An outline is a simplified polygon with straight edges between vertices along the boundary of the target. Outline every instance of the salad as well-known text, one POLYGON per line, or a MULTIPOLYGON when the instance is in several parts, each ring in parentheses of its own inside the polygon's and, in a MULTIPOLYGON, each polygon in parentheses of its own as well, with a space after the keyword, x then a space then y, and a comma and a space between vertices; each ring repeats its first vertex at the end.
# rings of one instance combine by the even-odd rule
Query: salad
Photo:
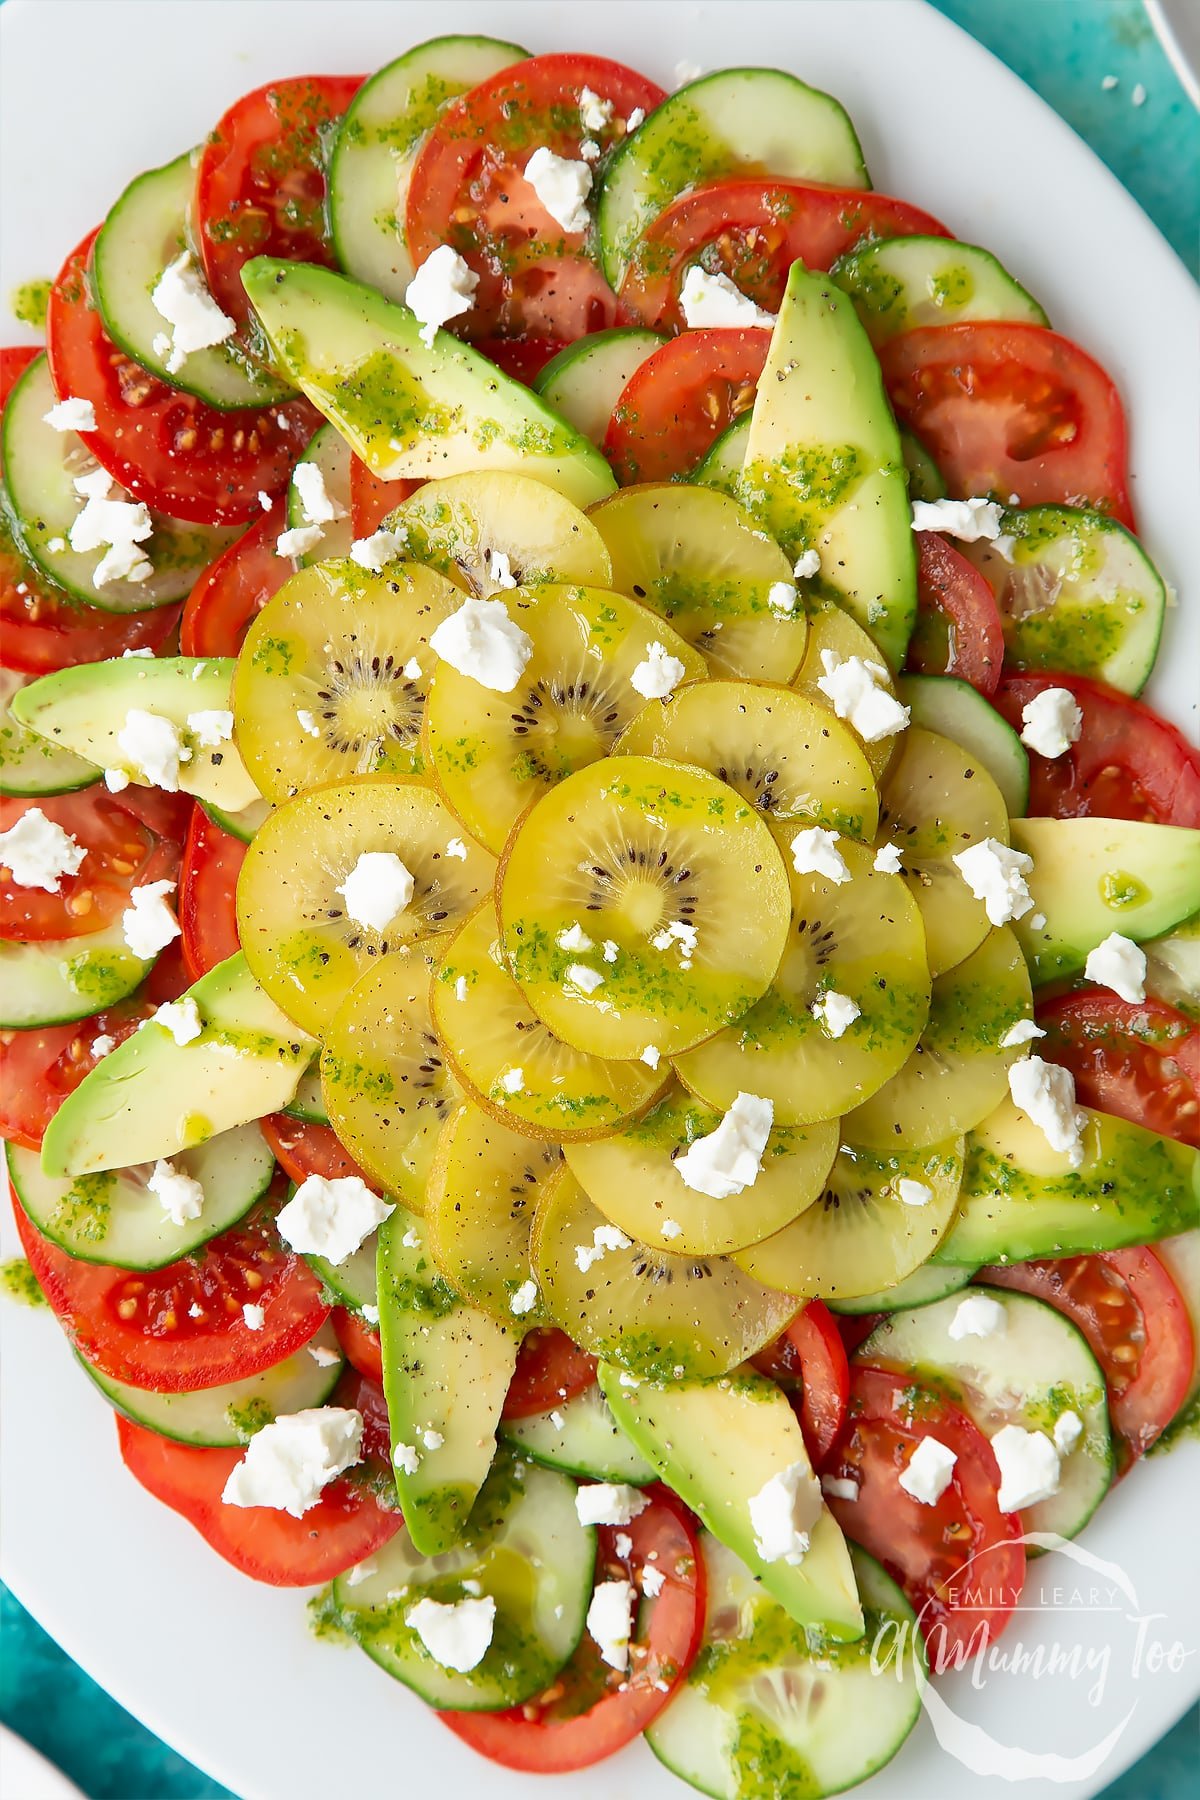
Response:
POLYGON ((682 1781, 723 1800, 806 1800, 862 1781, 902 1748, 928 1681, 974 1657, 1009 1624, 1037 1533, 1070 1539, 1141 1456, 1192 1419, 1200 1382, 1200 754, 1138 698, 1156 660, 1168 596, 1133 518, 1122 402, 1110 379, 994 258, 912 203, 876 192, 840 103, 776 69, 695 74, 673 92, 606 58, 448 36, 414 48, 370 78, 289 78, 236 100, 202 146, 133 179, 51 285, 44 348, 2 352, 4 718, 0 730, 0 1111, 15 1218, 32 1276, 106 1403, 128 1471, 251 1579, 310 1589, 317 1628, 353 1641, 487 1758, 522 1771, 580 1770, 641 1735, 682 1781))

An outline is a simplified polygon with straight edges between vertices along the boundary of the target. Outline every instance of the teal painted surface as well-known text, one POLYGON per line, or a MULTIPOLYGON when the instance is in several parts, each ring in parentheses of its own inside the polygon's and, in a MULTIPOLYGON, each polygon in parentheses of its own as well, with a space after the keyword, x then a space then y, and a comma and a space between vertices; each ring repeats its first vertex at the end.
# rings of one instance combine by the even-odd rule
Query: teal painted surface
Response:
MULTIPOLYGON (((1187 176, 1200 150, 1200 125, 1136 0, 939 0, 939 8, 1015 69, 1102 156, 1191 268, 1196 266, 1197 189, 1187 176), (1147 92, 1144 106, 1132 105, 1133 89, 1140 82, 1147 92), (1100 83, 1107 74, 1119 77, 1117 87, 1106 91, 1100 83)), ((237 1800, 168 1749, 76 1668, 6 1591, 0 1587, 0 1718, 56 1762, 91 1800, 237 1800)), ((1193 1800, 1200 1712, 1192 1711, 1141 1763, 1110 1787, 1103 1800, 1193 1800)))

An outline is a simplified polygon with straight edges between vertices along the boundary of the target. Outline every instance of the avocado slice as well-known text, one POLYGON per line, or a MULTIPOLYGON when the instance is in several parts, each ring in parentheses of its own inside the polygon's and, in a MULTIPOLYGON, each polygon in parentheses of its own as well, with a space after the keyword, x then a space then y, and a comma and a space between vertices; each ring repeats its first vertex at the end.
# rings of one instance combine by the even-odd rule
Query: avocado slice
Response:
POLYGON ((902 663, 916 610, 916 567, 907 479, 900 436, 885 393, 879 364, 852 302, 828 275, 810 272, 793 263, 751 416, 742 471, 735 492, 793 559, 809 548, 818 551, 822 563, 813 586, 820 595, 842 606, 869 631, 895 669, 902 663))
POLYGON ((1200 908, 1200 830, 1144 822, 1085 817, 1064 819, 1028 818, 1011 820, 1011 846, 1032 856, 1034 867, 1026 879, 1035 907, 1014 925, 1036 984, 1069 976, 1083 969, 1088 953, 1114 932, 1139 942, 1168 932, 1200 908), (1042 915, 1045 925, 1032 925, 1042 915))
POLYGON ((408 1532, 416 1549, 428 1557, 449 1551, 462 1536, 476 1498, 492 1466, 501 1411, 512 1377, 522 1332, 461 1301, 435 1267, 426 1244, 425 1222, 398 1204, 379 1229, 377 1270, 383 1373, 393 1451, 396 1486, 408 1532), (402 1446, 411 1454, 408 1468, 402 1446))
POLYGON ((205 1024, 200 1035, 181 1047, 165 1027, 151 1020, 107 1055, 66 1099, 49 1125, 42 1146, 42 1169, 47 1176, 76 1176, 171 1157, 233 1127, 282 1109, 291 1101, 315 1047, 315 1040, 295 1026, 256 983, 240 951, 205 975, 187 991, 205 1024))
POLYGON ((723 1544, 735 1552, 798 1624, 819 1626, 840 1642, 860 1638, 865 1625, 849 1554, 840 1528, 824 1503, 811 1535, 811 1546, 799 1563, 764 1560, 758 1551, 748 1503, 774 1475, 799 1462, 810 1466, 798 1420, 784 1393, 772 1382, 746 1366, 718 1381, 629 1382, 616 1367, 601 1362, 597 1376, 615 1420, 645 1458, 723 1544))
POLYGON ((123 770, 133 785, 153 786, 116 742, 131 709, 140 709, 168 719, 177 729, 187 757, 179 766, 179 789, 228 812, 238 812, 261 797, 232 740, 205 746, 187 719, 203 712, 230 711, 234 658, 215 658, 126 656, 62 669, 32 682, 13 697, 12 712, 19 722, 49 741, 106 769, 123 770))
POLYGON ((523 384, 504 375, 488 358, 440 330, 431 349, 420 338, 421 325, 411 310, 346 277, 321 267, 256 257, 243 268, 242 281, 280 368, 342 434, 355 452, 381 478, 444 476, 479 469, 516 471, 537 478, 583 508, 615 490, 616 480, 599 450, 523 384))

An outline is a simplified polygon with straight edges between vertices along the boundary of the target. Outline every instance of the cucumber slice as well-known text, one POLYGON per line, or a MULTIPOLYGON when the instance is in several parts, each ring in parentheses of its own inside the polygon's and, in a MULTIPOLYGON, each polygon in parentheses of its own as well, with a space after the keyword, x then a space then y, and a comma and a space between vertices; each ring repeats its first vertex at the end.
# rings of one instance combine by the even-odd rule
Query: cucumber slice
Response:
POLYGON ((186 222, 195 180, 196 152, 188 152, 162 167, 144 172, 128 186, 110 210, 92 251, 91 282, 106 332, 125 353, 160 380, 223 410, 262 406, 295 396, 288 386, 240 352, 233 340, 188 354, 177 371, 169 371, 161 340, 170 338, 170 329, 150 297, 166 267, 188 248, 186 222))
POLYGON ((592 1480, 643 1486, 657 1478, 655 1469, 639 1453, 615 1421, 600 1386, 593 1386, 548 1414, 502 1422, 500 1436, 532 1461, 592 1480))
POLYGON ((964 551, 982 571, 996 594, 1004 633, 1006 666, 1019 670, 1048 670, 1089 676, 1130 695, 1140 694, 1155 663, 1166 606, 1166 590, 1161 576, 1138 541, 1123 525, 1099 512, 1073 507, 1041 506, 1004 513, 1002 530, 1011 541, 1007 556, 989 541, 964 546, 964 551))
POLYGON ((900 332, 928 325, 960 323, 973 320, 1010 321, 1046 326, 1050 323, 1043 309, 986 249, 933 235, 880 240, 860 246, 839 259, 830 274, 851 298, 873 343, 878 346, 900 332))
POLYGON ((250 843, 273 809, 271 803, 260 797, 238 811, 230 811, 210 802, 202 802, 205 811, 215 824, 244 843, 250 843))
POLYGON ((326 1322, 307 1346, 262 1373, 231 1383, 183 1393, 163 1393, 137 1388, 106 1375, 76 1351, 78 1363, 119 1414, 173 1441, 205 1447, 233 1447, 246 1444, 254 1433, 279 1416, 321 1406, 329 1399, 345 1365, 332 1326, 326 1322), (320 1362, 311 1352, 318 1350, 325 1353, 320 1362))
POLYGON ((579 1525, 575 1507, 575 1485, 568 1477, 500 1453, 455 1549, 431 1557, 419 1552, 406 1524, 371 1560, 366 1578, 356 1570, 337 1578, 332 1589, 344 1628, 375 1662, 439 1709, 496 1710, 518 1705, 546 1687, 568 1659, 582 1635, 593 1583, 595 1532, 579 1525), (405 1617, 423 1597, 447 1604, 488 1594, 497 1602, 492 1641, 480 1664, 461 1674, 434 1661, 405 1617))
POLYGON ((739 483, 746 456, 752 416, 749 411, 734 419, 716 438, 705 456, 687 478, 690 483, 714 488, 735 498, 739 497, 739 483))
POLYGON ((970 1269, 947 1265, 924 1264, 895 1286, 870 1294, 843 1300, 828 1299, 825 1303, 831 1311, 842 1314, 855 1315, 904 1310, 925 1306, 956 1292, 967 1285, 972 1273, 970 1269))
POLYGON ((310 1254, 305 1258, 338 1305, 344 1306, 364 1317, 368 1312, 373 1316, 365 1321, 378 1326, 378 1280, 377 1276, 378 1232, 373 1232, 353 1253, 340 1264, 335 1265, 320 1257, 310 1254))
POLYGON ((657 1758, 682 1780, 715 1799, 819 1800, 863 1781, 896 1755, 918 1719, 927 1668, 914 1612, 898 1587, 864 1551, 854 1547, 850 1554, 864 1609, 865 1629, 861 1642, 844 1646, 794 1625, 744 1564, 708 1532, 700 1539, 707 1577, 707 1613, 702 1650, 685 1684, 646 1730, 646 1740, 657 1758))
POLYGON ((79 601, 103 611, 125 613, 155 609, 185 599, 203 569, 236 539, 244 527, 220 528, 187 524, 152 512, 153 534, 141 545, 154 571, 140 584, 122 578, 97 587, 93 575, 105 551, 76 552, 69 547, 69 532, 84 503, 72 481, 97 466, 81 438, 72 432, 60 432, 45 423, 44 415, 57 401, 45 356, 37 358, 19 379, 5 406, 0 441, 15 541, 19 549, 51 580, 79 601))
POLYGON ((11 712, 11 699, 33 679, 8 669, 0 668, 0 794, 23 797, 44 796, 72 792, 93 785, 100 779, 101 771, 96 765, 48 741, 19 722, 11 712))
POLYGON ((911 432, 902 429, 900 434, 902 455, 907 474, 910 500, 933 501, 946 496, 947 490, 945 482, 928 450, 911 432))
POLYGON ((596 445, 602 445, 611 416, 628 381, 641 365, 666 339, 644 328, 630 327, 595 332, 569 345, 542 368, 532 384, 533 390, 573 426, 596 445))
POLYGON ((159 1269, 182 1258, 236 1223, 265 1192, 273 1175, 274 1159, 256 1126, 247 1123, 182 1153, 173 1165, 204 1188, 204 1204, 199 1218, 175 1225, 147 1185, 152 1165, 144 1164, 75 1178, 47 1176, 42 1172, 39 1154, 12 1144, 8 1150, 9 1171, 22 1205, 40 1231, 76 1259, 132 1269, 159 1269))
POLYGON ((1200 1225, 1200 1151, 1114 1117, 1086 1109, 1083 1166, 1073 1171, 1066 1154, 1053 1150, 1039 1129, 1008 1100, 970 1136, 957 1218, 932 1255, 933 1262, 978 1268, 986 1264, 1083 1254, 1155 1242, 1200 1225))
POLYGON ((911 709, 912 723, 951 739, 977 759, 992 777, 1004 798, 1010 817, 1022 816, 1027 812, 1029 791, 1029 759, 1017 733, 972 685, 952 676, 904 675, 897 680, 898 697, 911 709))
POLYGON ((130 709, 148 710, 174 723, 183 746, 178 774, 179 790, 233 813, 261 799, 234 743, 228 740, 205 749, 188 721, 199 712, 230 710, 234 658, 158 657, 151 659, 121 657, 63 669, 41 677, 14 696, 10 707, 17 721, 53 742, 106 769, 121 769, 135 786, 155 786, 131 761, 117 741, 130 709))
MULTIPOLYGON (((340 516, 322 527, 322 538, 312 551, 302 553, 293 559, 297 567, 304 568, 314 563, 349 556, 353 538, 350 510, 350 474, 352 454, 348 445, 332 424, 326 423, 315 432, 298 464, 312 463, 321 470, 327 495, 340 510, 340 516)), ((286 493, 286 522, 289 530, 309 525, 294 470, 286 493)))
POLYGON ((683 192, 721 178, 769 172, 780 178, 858 189, 870 187, 858 138, 844 108, 832 97, 777 69, 733 68, 702 77, 671 94, 619 147, 606 172, 596 212, 602 264, 613 291, 619 290, 636 242, 656 216, 683 192))
POLYGON ((995 1299, 1005 1310, 1005 1328, 986 1337, 951 1338, 949 1330, 962 1299, 956 1295, 916 1310, 893 1313, 878 1325, 856 1354, 862 1362, 903 1368, 948 1390, 989 1439, 1009 1423, 1052 1436, 1056 1420, 1069 1409, 1083 1422, 1084 1432, 1073 1450, 1062 1456, 1059 1491, 1021 1512, 1023 1529, 1072 1538, 1082 1529, 1106 1493, 1112 1479, 1113 1455, 1104 1377, 1083 1335, 1059 1312, 1037 1299, 1005 1289, 971 1288, 995 1299))
POLYGON ((97 1013, 129 995, 142 981, 153 963, 136 957, 126 944, 120 919, 102 930, 72 939, 21 943, 0 940, 0 1030, 27 1029, 71 1022, 97 1013))
POLYGON ((1027 880, 1035 909, 1014 924, 1036 984, 1068 977, 1082 970, 1089 952, 1115 931, 1138 942, 1166 933, 1195 913, 1200 889, 1200 831, 1143 822, 1089 818, 1012 820, 1011 845, 1033 857, 1034 867, 1027 880), (1046 923, 1035 927, 1033 921, 1041 916, 1046 923))
POLYGON ((529 54, 518 46, 482 36, 451 35, 423 43, 380 69, 357 93, 339 127, 326 180, 334 253, 348 274, 400 302, 415 271, 404 239, 404 216, 410 175, 422 142, 448 102, 529 54))
POLYGON ((325 1125, 330 1123, 323 1096, 318 1058, 313 1061, 302 1076, 293 1098, 282 1110, 290 1116, 303 1121, 325 1125))

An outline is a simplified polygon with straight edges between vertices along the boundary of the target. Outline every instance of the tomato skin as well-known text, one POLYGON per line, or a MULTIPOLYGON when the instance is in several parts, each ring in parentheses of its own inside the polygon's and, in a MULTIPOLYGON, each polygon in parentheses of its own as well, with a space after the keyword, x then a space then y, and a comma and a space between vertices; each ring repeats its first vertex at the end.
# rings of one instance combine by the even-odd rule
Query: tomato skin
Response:
POLYGON ((643 1600, 631 1649, 630 1673, 625 1677, 603 1666, 595 1643, 586 1635, 548 1692, 556 1697, 544 1705, 538 1697, 521 1707, 498 1713, 439 1713, 456 1736, 493 1761, 512 1769, 534 1773, 564 1773, 593 1765, 618 1751, 651 1723, 685 1679, 701 1644, 705 1614, 705 1569, 693 1527, 664 1489, 651 1488, 652 1504, 622 1530, 632 1544, 625 1557, 618 1554, 615 1528, 598 1527, 597 1579, 627 1579, 636 1586, 643 1567, 657 1566, 667 1576, 659 1597, 643 1600), (581 1712, 580 1701, 594 1693, 598 1696, 581 1712))
POLYGON ((116 1420, 120 1453, 129 1471, 148 1492, 185 1518, 222 1558, 253 1579, 278 1587, 309 1586, 329 1581, 384 1545, 403 1523, 398 1509, 385 1503, 390 1482, 387 1472, 387 1417, 382 1394, 372 1385, 353 1375, 341 1382, 329 1404, 353 1407, 364 1414, 364 1461, 330 1483, 319 1501, 300 1518, 272 1508, 224 1505, 221 1496, 229 1475, 245 1454, 242 1448, 209 1448, 175 1443, 119 1415, 116 1420))
POLYGON ((752 1359, 756 1367, 776 1381, 787 1392, 798 1415, 812 1464, 820 1467, 843 1430, 849 1397, 850 1375, 846 1349, 835 1318, 821 1301, 808 1301, 776 1341, 752 1359))
POLYGON ((679 196, 653 221, 636 246, 620 289, 619 324, 641 324, 656 330, 679 331, 686 327, 678 299, 688 267, 695 263, 730 276, 745 294, 771 313, 778 312, 791 264, 799 259, 809 269, 825 270, 863 238, 914 235, 950 236, 937 219, 906 202, 877 193, 759 177, 739 177, 707 183, 679 196))
POLYGON ((100 464, 138 500, 176 519, 208 525, 233 525, 259 516, 258 492, 280 493, 320 421, 315 409, 303 398, 261 409, 221 412, 161 382, 123 355, 107 336, 89 293, 87 269, 95 231, 70 254, 51 292, 47 323, 49 364, 56 393, 92 401, 97 429, 79 435, 100 464))
POLYGON ((352 456, 350 470, 350 509, 353 534, 356 539, 372 535, 380 528, 388 515, 422 485, 419 480, 404 478, 384 479, 376 475, 357 456, 352 456))
POLYGON ((619 396, 602 447, 621 484, 667 481, 689 473, 704 457, 721 431, 751 407, 770 345, 770 333, 765 330, 695 330, 657 347, 634 373, 619 396))
POLYGON ((41 345, 0 346, 0 410, 2 410, 18 380, 25 370, 41 353, 41 345))
POLYGON ((1200 1029, 1176 1009, 1153 998, 1133 1004, 1104 990, 1064 994, 1038 1004, 1036 1018, 1046 1035, 1037 1047, 1039 1055, 1068 1067, 1075 1077, 1076 1097, 1081 1104, 1122 1118, 1179 1141, 1200 1147, 1200 1029))
POLYGON ((90 1051, 95 1039, 110 1036, 117 1043, 125 1040, 157 1005, 141 991, 108 1011, 76 1023, 0 1033, 0 1137, 31 1150, 39 1150, 47 1125, 63 1101, 101 1060, 90 1051))
POLYGON ((284 1113, 275 1113, 259 1120, 260 1129, 281 1166, 292 1181, 299 1184, 310 1175, 317 1174, 328 1180, 358 1176, 369 1186, 375 1185, 345 1150, 330 1127, 298 1120, 284 1113))
POLYGON ((527 336, 518 338, 489 338, 478 342, 475 347, 492 360, 507 375, 530 386, 544 367, 567 346, 562 340, 541 336, 527 336))
POLYGON ((173 856, 158 852, 153 836, 131 819, 101 784, 69 794, 28 798, 0 796, 0 830, 8 831, 28 812, 37 811, 76 839, 86 853, 76 875, 62 875, 57 892, 17 885, 5 867, 0 875, 0 936, 13 941, 38 941, 75 938, 102 929, 113 922, 127 904, 131 887, 173 874, 173 856))
POLYGON ((276 555, 275 543, 285 528, 284 507, 279 499, 248 530, 209 564, 193 587, 183 611, 180 634, 181 652, 186 655, 211 656, 237 656, 253 618, 293 574, 292 559, 276 555))
POLYGON ((179 884, 178 915, 182 933, 182 951, 194 981, 239 950, 235 898, 237 876, 248 846, 210 820, 200 805, 195 806, 187 838, 179 884))
POLYGON ((347 1308, 335 1308, 331 1316, 333 1327, 340 1346, 349 1363, 364 1376, 381 1386, 383 1381, 381 1342, 378 1329, 372 1329, 357 1315, 347 1308))
POLYGON ((1126 819, 1200 828, 1200 753, 1170 724, 1142 702, 1083 676, 1042 672, 1007 675, 997 689, 993 704, 1019 733, 1024 706, 1048 687, 1064 687, 1074 696, 1083 716, 1080 740, 1061 757, 1050 760, 1030 751, 1030 815, 1064 818, 1090 816, 1126 819))
POLYGON ((918 616, 906 657, 907 667, 917 673, 948 675, 968 682, 987 698, 994 694, 1002 673, 1004 650, 1003 630, 997 603, 989 583, 967 558, 944 538, 931 531, 917 534, 918 616))
POLYGON ((554 1327, 538 1327, 527 1333, 520 1346, 514 1373, 503 1408, 503 1417, 509 1419, 524 1418, 547 1412, 565 1401, 576 1397, 594 1384, 596 1377, 596 1359, 573 1343, 563 1332, 554 1327))
POLYGON ((1196 1352, 1194 1329, 1185 1300, 1161 1259, 1149 1248, 1132 1248, 1093 1255, 1022 1263, 979 1270, 978 1280, 1033 1295, 1061 1312, 1081 1331, 1096 1357, 1107 1383, 1118 1476, 1149 1449, 1187 1400, 1196 1352))
POLYGON ((899 334, 880 348, 879 356, 889 397, 900 422, 916 433, 934 459, 952 497, 966 498, 993 493, 1007 503, 1014 493, 1023 507, 1044 503, 1094 506, 1134 529, 1127 484, 1127 431, 1123 406, 1115 386, 1100 365, 1071 340, 1040 325, 973 322, 921 327, 899 334))
POLYGON ((246 1218, 190 1256, 161 1270, 134 1272, 72 1258, 39 1233, 12 1194, 12 1205, 22 1246, 47 1299, 73 1345, 101 1371, 121 1381, 163 1392, 185 1392, 238 1380, 272 1366, 308 1342, 328 1316, 319 1283, 304 1260, 283 1244, 274 1228, 275 1200, 260 1202, 246 1218), (250 1331, 240 1311, 245 1301, 264 1305, 267 1320, 262 1330, 250 1331), (187 1311, 191 1303, 204 1307, 204 1316, 194 1320, 187 1311), (121 1307, 134 1307, 132 1317, 122 1317, 121 1307))

